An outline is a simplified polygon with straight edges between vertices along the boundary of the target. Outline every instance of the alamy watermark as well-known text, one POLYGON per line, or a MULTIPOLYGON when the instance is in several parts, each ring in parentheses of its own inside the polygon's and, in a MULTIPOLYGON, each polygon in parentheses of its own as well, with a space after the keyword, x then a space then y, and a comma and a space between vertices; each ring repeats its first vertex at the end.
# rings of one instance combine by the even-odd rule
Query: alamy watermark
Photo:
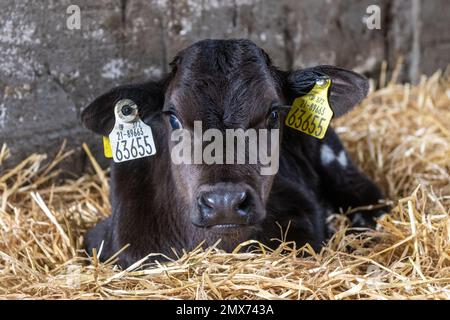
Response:
POLYGON ((380 29, 381 29, 381 8, 377 5, 369 5, 366 9, 367 16, 363 16, 363 21, 366 25, 369 30, 380 29))
POLYGON ((73 30, 75 29, 80 30, 81 28, 81 11, 79 6, 77 5, 69 5, 66 10, 66 12, 68 16, 66 20, 66 25, 69 30, 73 30))
POLYGON ((68 265, 67 267, 66 284, 68 287, 73 288, 80 288, 81 280, 81 266, 79 265, 68 265))
POLYGON ((278 172, 279 164, 279 129, 261 129, 257 130, 252 128, 246 130, 240 129, 227 129, 223 131, 213 128, 202 131, 202 121, 195 121, 193 133, 189 130, 185 129, 178 129, 173 131, 171 137, 171 142, 176 142, 171 151, 171 159, 174 164, 245 164, 260 165, 260 175, 273 175, 278 172))
MULTIPOLYGON (((366 14, 368 15, 363 16, 363 23, 365 23, 368 29, 372 30, 377 29, 381 29, 381 9, 379 5, 371 4, 366 9, 366 14)), ((66 12, 68 16, 66 20, 66 25, 69 30, 81 30, 81 11, 79 5, 72 5, 67 6, 66 12)))

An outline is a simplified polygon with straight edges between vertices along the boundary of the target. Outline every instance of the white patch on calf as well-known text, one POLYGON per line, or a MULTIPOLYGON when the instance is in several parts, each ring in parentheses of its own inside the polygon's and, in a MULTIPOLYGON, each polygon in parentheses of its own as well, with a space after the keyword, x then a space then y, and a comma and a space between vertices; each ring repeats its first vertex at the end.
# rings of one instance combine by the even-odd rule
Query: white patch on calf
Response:
POLYGON ((327 165, 334 161, 336 158, 336 157, 333 150, 327 145, 325 144, 323 144, 321 148, 320 155, 321 160, 322 164, 327 165))
POLYGON ((336 158, 340 165, 344 168, 347 166, 348 162, 348 160, 344 150, 342 150, 337 157, 338 158, 336 158))
POLYGON ((344 168, 346 168, 348 164, 348 159, 344 150, 341 150, 337 156, 331 147, 325 144, 324 143, 321 147, 320 154, 321 161, 323 165, 328 165, 333 162, 336 161, 344 168))

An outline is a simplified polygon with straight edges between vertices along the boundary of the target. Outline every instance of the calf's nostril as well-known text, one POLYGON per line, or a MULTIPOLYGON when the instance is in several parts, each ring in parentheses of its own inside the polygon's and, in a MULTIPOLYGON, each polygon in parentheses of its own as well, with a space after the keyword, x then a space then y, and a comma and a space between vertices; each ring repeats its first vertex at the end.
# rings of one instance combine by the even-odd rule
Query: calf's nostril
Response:
POLYGON ((205 193, 207 194, 203 194, 200 198, 199 201, 201 205, 209 208, 213 208, 217 205, 218 201, 217 196, 213 194, 209 193, 205 193))
POLYGON ((239 192, 235 194, 234 195, 233 199, 231 202, 232 207, 236 209, 242 209, 247 202, 247 200, 248 196, 246 192, 239 192))
POLYGON ((245 192, 239 192, 237 195, 236 200, 237 198, 237 203, 240 204, 245 201, 247 197, 247 193, 245 192))
POLYGON ((239 215, 244 216, 248 215, 250 210, 251 202, 249 195, 246 193, 245 193, 239 198, 239 202, 235 207, 235 209, 239 215))

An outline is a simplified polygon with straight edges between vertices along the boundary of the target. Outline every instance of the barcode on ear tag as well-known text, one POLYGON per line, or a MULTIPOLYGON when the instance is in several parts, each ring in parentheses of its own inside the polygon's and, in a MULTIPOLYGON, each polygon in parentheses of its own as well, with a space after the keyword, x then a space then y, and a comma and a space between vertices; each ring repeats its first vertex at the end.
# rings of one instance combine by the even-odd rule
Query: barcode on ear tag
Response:
POLYGON ((111 147, 110 142, 108 137, 104 136, 103 137, 103 142, 104 152, 104 156, 107 158, 112 158, 113 156, 111 147))
POLYGON ((323 138, 327 130, 333 116, 333 112, 328 101, 328 93, 331 83, 331 79, 327 78, 317 80, 312 90, 306 95, 296 98, 285 120, 285 124, 289 127, 315 137, 321 139, 323 138))

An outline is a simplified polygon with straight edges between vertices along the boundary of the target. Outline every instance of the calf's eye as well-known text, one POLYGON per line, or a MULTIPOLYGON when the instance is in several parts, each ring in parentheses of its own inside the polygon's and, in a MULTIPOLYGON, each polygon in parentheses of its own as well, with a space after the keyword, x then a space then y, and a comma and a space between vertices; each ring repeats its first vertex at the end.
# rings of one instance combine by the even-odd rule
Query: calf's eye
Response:
POLYGON ((175 115, 171 114, 170 114, 169 118, 169 122, 173 130, 181 129, 182 127, 181 123, 175 115))
POLYGON ((274 129, 279 127, 279 115, 278 111, 272 111, 269 115, 267 119, 267 127, 270 129, 274 129))

